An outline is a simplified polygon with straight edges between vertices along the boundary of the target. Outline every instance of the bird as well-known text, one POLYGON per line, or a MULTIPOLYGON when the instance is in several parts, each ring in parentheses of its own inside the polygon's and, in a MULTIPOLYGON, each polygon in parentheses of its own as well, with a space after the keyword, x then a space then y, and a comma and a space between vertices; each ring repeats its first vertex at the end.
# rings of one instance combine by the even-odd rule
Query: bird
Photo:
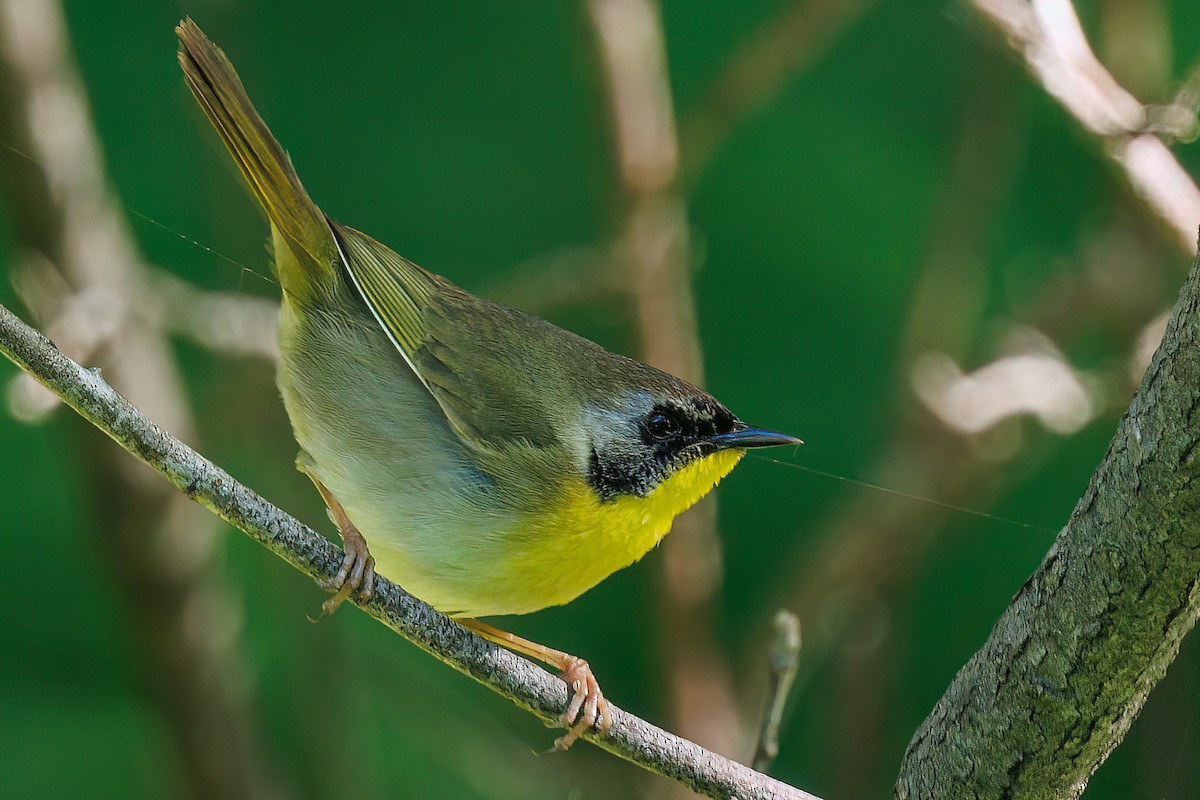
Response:
POLYGON ((322 605, 328 615, 349 597, 370 598, 377 572, 488 640, 559 669, 570 699, 560 721, 567 730, 553 749, 564 750, 591 728, 603 732, 612 725, 612 712, 587 661, 493 627, 478 618, 524 614, 571 601, 614 572, 640 559, 667 534, 674 518, 710 491, 736 465, 747 449, 800 444, 794 436, 745 424, 709 393, 664 372, 620 355, 527 313, 476 296, 397 254, 368 235, 328 217, 310 198, 286 153, 256 110, 231 62, 189 17, 176 26, 184 80, 269 219, 273 269, 282 290, 276 383, 300 450, 296 467, 313 481, 344 543, 344 561, 324 588, 335 594, 322 605))

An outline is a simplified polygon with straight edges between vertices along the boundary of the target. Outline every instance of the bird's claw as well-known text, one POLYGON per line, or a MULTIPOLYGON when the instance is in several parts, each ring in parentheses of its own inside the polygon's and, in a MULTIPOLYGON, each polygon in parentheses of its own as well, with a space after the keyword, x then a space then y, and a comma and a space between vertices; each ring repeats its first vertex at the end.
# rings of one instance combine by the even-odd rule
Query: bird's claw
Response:
POLYGON ((337 573, 331 580, 320 583, 322 589, 335 592, 334 596, 326 600, 322 605, 321 618, 333 614, 344 601, 357 590, 360 599, 368 600, 373 593, 375 574, 374 566, 375 562, 368 549, 366 541, 353 525, 341 530, 346 555, 337 573))
POLYGON ((588 663, 583 659, 572 656, 563 667, 561 677, 566 682, 571 693, 571 698, 567 708, 560 718, 560 723, 569 730, 555 741, 552 749, 546 752, 559 752, 568 750, 578 738, 593 727, 600 732, 606 732, 612 725, 612 712, 588 663))

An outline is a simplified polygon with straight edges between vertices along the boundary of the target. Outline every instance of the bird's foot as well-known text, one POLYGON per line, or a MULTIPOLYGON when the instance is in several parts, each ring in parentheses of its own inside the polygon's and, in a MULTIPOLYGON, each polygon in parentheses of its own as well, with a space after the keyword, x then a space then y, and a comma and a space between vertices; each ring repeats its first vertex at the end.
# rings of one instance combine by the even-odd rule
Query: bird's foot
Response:
POLYGON ((560 717, 561 724, 568 729, 567 733, 555 740, 553 748, 549 752, 566 751, 583 734, 594 727, 601 732, 607 731, 612 725, 612 712, 587 661, 574 656, 567 656, 561 667, 561 677, 567 684, 571 697, 568 707, 560 717))
POLYGON ((365 601, 370 598, 374 590, 375 562, 369 551, 366 540, 352 522, 339 502, 309 468, 303 453, 298 461, 298 468, 311 479, 327 506, 329 517, 337 526, 343 545, 345 555, 338 571, 332 579, 321 583, 321 588, 336 593, 322 604, 322 613, 318 619, 309 619, 314 622, 334 613, 342 603, 357 590, 359 598, 365 601))
POLYGON ((557 739, 547 753, 565 751, 586 732, 593 728, 601 733, 608 731, 613 723, 612 712, 587 661, 499 629, 475 619, 458 619, 460 624, 487 640, 513 651, 538 660, 560 670, 560 676, 568 686, 569 698, 567 707, 559 719, 560 724, 567 729, 567 733, 557 739))
POLYGON ((340 510, 340 505, 337 510, 331 509, 335 515, 342 518, 337 520, 341 537, 343 541, 345 556, 337 573, 331 580, 321 583, 321 588, 335 592, 334 596, 326 600, 322 605, 322 617, 328 616, 336 611, 340 605, 356 591, 362 600, 368 600, 373 593, 375 573, 374 568, 374 560, 369 551, 366 540, 340 510))

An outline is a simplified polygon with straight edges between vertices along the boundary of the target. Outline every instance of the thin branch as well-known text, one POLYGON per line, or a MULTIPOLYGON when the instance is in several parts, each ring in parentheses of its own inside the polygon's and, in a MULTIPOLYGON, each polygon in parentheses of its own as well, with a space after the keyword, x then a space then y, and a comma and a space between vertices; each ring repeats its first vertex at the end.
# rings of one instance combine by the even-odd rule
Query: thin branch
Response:
POLYGON ((1101 138, 1113 160, 1122 167, 1133 189, 1175 234, 1177 242, 1190 254, 1196 254, 1195 232, 1200 221, 1200 189, 1159 138, 1148 130, 1153 127, 1142 104, 1119 84, 1094 55, 1070 0, 968 0, 969 6, 1004 34, 1012 48, 1024 59, 1028 70, 1044 89, 1089 132, 1101 138))
POLYGON ((1197 59, 1188 69, 1184 78, 1171 102, 1164 106, 1151 106, 1147 109, 1151 124, 1147 132, 1154 132, 1178 142, 1189 143, 1200 137, 1200 120, 1197 115, 1200 110, 1200 59, 1197 59))
MULTIPOLYGON (((159 472, 184 493, 316 581, 329 581, 343 559, 339 548, 233 479, 230 475, 151 422, 107 384, 96 370, 89 370, 64 357, 50 342, 0 305, 0 351, 22 369, 30 373, 115 442, 159 472)), ((374 597, 359 604, 367 613, 441 660, 526 709, 546 723, 554 725, 568 702, 564 682, 520 657, 476 637, 445 616, 385 579, 377 579, 374 597)), ((586 738, 607 750, 649 770, 674 779, 710 797, 815 800, 813 795, 782 783, 679 738, 613 706, 614 724, 607 734, 588 733, 586 738)))
MULTIPOLYGON (((690 232, 685 204, 677 189, 678 146, 660 9, 654 0, 588 0, 587 8, 604 72, 607 111, 610 121, 624 214, 614 252, 631 292, 643 361, 696 384, 703 384, 703 360, 691 282, 690 232)), ((731 670, 713 635, 712 602, 721 582, 721 551, 716 529, 716 499, 710 496, 678 519, 662 546, 661 601, 658 605, 659 638, 671 681, 673 718, 682 735, 726 753, 741 750, 741 721, 736 702, 731 670)))
MULTIPOLYGON (((1011 173, 1020 151, 1019 142, 1008 133, 1012 107, 1003 77, 990 60, 978 59, 972 64, 949 176, 941 190, 904 331, 892 424, 863 476, 872 483, 951 505, 983 507, 991 496, 997 465, 981 460, 964 437, 938 423, 911 402, 906 366, 929 348, 961 357, 983 324, 983 264, 977 256, 989 234, 989 222, 1008 193, 1011 173)), ((838 647, 876 616, 872 606, 911 579, 925 552, 940 531, 946 510, 932 503, 901 501, 883 492, 846 494, 805 537, 810 543, 794 551, 794 568, 785 570, 774 601, 797 612, 806 629, 805 658, 798 694, 818 665, 837 656, 838 647)), ((871 727, 865 717, 887 715, 884 707, 870 705, 885 693, 862 691, 838 716, 838 728, 871 727)), ((838 774, 845 783, 856 783, 856 776, 890 768, 869 741, 855 743, 853 774, 838 774)), ((850 733, 836 737, 845 742, 850 733)))
POLYGON ((258 358, 273 362, 279 358, 276 332, 279 310, 278 303, 267 299, 239 294, 206 290, 162 270, 146 270, 140 288, 142 294, 141 313, 169 332, 189 339, 213 351, 258 358))
MULTIPOLYGON (((144 267, 117 200, 108 185, 100 145, 92 125, 88 99, 74 62, 62 9, 54 0, 0 0, 0 138, 4 143, 0 176, 14 220, 13 248, 20 288, 34 312, 49 320, 73 353, 93 353, 142 406, 185 436, 192 424, 179 373, 161 328, 138 313, 144 267)), ((271 763, 258 732, 240 644, 241 602, 221 576, 222 556, 217 522, 98 437, 90 437, 74 452, 89 465, 82 487, 97 517, 89 529, 108 565, 129 617, 142 684, 158 708, 179 759, 184 793, 201 797, 284 798, 290 794, 271 763)), ((52 395, 30 380, 43 398, 52 395)))
POLYGON ((801 642, 800 620, 793 612, 780 608, 773 621, 774 635, 771 643, 768 661, 768 682, 763 715, 760 725, 758 742, 751 762, 755 770, 765 771, 778 754, 778 735, 787 700, 797 672, 801 642))

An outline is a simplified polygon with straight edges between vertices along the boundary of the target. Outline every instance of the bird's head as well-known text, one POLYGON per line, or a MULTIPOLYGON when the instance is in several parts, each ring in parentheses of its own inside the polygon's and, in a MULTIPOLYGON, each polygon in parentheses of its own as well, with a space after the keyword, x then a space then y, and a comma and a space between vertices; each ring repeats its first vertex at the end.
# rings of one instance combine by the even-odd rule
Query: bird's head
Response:
POLYGON ((745 424, 708 393, 664 374, 661 379, 623 393, 612 401, 594 404, 586 410, 584 428, 589 444, 586 474, 589 484, 603 502, 629 496, 647 498, 665 492, 688 506, 706 493, 733 468, 747 449, 801 444, 800 438, 745 424))

